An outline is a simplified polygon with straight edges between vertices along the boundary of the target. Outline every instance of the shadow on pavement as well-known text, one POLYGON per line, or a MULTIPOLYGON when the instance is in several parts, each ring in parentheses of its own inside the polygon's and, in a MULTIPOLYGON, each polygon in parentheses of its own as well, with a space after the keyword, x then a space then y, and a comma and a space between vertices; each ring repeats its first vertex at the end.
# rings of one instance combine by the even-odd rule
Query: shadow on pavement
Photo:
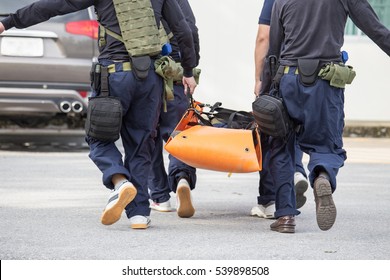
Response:
POLYGON ((62 130, 58 131, 54 130, 25 130, 22 129, 18 130, 0 130, 0 150, 6 151, 41 152, 83 152, 89 149, 84 137, 84 132, 81 130, 72 130, 66 131, 62 130))

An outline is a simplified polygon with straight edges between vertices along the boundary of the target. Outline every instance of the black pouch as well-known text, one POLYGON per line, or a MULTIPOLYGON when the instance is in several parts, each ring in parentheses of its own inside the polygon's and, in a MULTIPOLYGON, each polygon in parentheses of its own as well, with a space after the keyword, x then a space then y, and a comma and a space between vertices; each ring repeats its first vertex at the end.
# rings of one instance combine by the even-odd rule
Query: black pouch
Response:
POLYGON ((274 137, 284 138, 293 128, 293 123, 284 105, 282 98, 278 96, 277 90, 273 89, 269 94, 260 94, 256 100, 252 104, 253 115, 255 120, 258 125, 261 132, 267 135, 274 137))
POLYGON ((316 59, 298 59, 298 65, 299 79, 301 83, 305 86, 310 86, 314 84, 318 77, 318 75, 320 68, 320 60, 316 59))
POLYGON ((121 128, 122 118, 122 107, 119 99, 115 97, 109 96, 97 96, 89 99, 87 114, 87 119, 85 127, 86 134, 91 137, 104 142, 114 142, 119 139, 120 132, 121 128))
POLYGON ((151 60, 150 56, 139 56, 137 57, 131 57, 130 60, 132 68, 132 70, 135 75, 137 79, 141 80, 146 78, 150 69, 151 64, 151 60))
POLYGON ((262 80, 261 86, 260 93, 268 93, 270 90, 272 86, 272 82, 277 70, 277 60, 276 56, 272 55, 271 55, 264 59, 264 65, 263 70, 261 76, 261 82, 262 80))
POLYGON ((105 142, 114 142, 119 139, 122 122, 122 105, 118 97, 109 96, 108 85, 108 71, 106 67, 101 67, 101 88, 99 96, 89 98, 85 128, 86 135, 95 139, 105 142))

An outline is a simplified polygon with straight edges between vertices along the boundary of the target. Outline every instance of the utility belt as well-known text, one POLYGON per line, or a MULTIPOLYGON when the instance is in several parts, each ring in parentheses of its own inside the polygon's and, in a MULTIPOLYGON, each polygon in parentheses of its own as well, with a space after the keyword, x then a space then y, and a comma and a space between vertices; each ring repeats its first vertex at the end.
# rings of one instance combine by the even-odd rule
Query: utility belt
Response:
MULTIPOLYGON (((164 95, 166 100, 174 100, 173 88, 173 84, 178 85, 182 84, 183 73, 183 69, 180 63, 175 61, 171 58, 167 56, 161 57, 151 57, 152 60, 154 60, 155 72, 164 79, 164 95)), ((95 62, 92 66, 90 74, 91 85, 95 92, 100 92, 100 82, 101 64, 95 62)), ((112 73, 126 71, 131 71, 135 69, 131 62, 116 62, 107 66, 108 70, 108 73, 112 73)), ((194 68, 193 73, 196 82, 199 83, 199 79, 201 70, 197 68, 194 68)))
POLYGON ((273 81, 278 84, 282 76, 289 73, 292 74, 299 75, 299 79, 301 83, 305 86, 309 86, 313 85, 318 78, 329 81, 331 86, 338 88, 345 88, 345 84, 351 84, 355 77, 356 73, 351 66, 346 65, 342 63, 334 63, 334 62, 323 64, 321 65, 319 60, 312 60, 307 59, 303 60, 298 60, 298 66, 279 66, 273 81))
POLYGON ((131 71, 132 69, 131 63, 129 62, 117 62, 112 64, 111 64, 107 66, 108 72, 109 73, 111 74, 116 72, 131 71))
POLYGON ((260 130, 265 134, 273 137, 286 138, 290 132, 297 126, 290 117, 284 103, 279 91, 279 86, 282 76, 286 74, 293 74, 299 76, 299 82, 305 86, 311 86, 316 82, 318 78, 329 81, 331 86, 339 88, 345 88, 345 85, 351 83, 356 75, 355 71, 352 68, 341 63, 339 64, 331 63, 321 64, 320 60, 298 59, 298 66, 281 66, 277 67, 277 60, 275 56, 268 57, 269 72, 273 78, 273 85, 269 92, 265 92, 259 95, 257 99, 252 104, 252 111, 260 130))
POLYGON ((127 71, 131 71, 132 67, 130 62, 116 62, 107 66, 104 66, 98 63, 99 62, 94 62, 91 67, 90 76, 91 86, 94 91, 94 92, 99 93, 101 89, 101 77, 102 67, 108 68, 107 69, 108 74, 111 74, 117 72, 127 71))
MULTIPOLYGON (((147 60, 153 61, 159 58, 157 56, 151 57, 147 56, 146 61, 146 65, 145 63, 134 64, 134 61, 138 59, 138 57, 134 59, 133 57, 131 61, 118 61, 108 65, 109 66, 105 66, 110 74, 117 72, 129 71, 133 71, 137 79, 142 79, 146 78, 150 69, 151 64, 147 62, 147 60), (141 75, 140 72, 144 72, 141 75)), ((92 64, 90 73, 90 77, 91 85, 95 92, 100 92, 101 69, 102 65, 97 62, 92 64)))

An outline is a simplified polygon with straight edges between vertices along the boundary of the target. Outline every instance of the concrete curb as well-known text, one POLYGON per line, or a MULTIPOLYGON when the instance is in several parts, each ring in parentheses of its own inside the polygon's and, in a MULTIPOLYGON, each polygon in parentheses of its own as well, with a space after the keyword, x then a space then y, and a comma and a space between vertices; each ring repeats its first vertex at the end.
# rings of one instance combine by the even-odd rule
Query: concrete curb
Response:
POLYGON ((343 136, 346 137, 362 137, 385 138, 390 138, 390 122, 386 122, 380 121, 376 122, 372 121, 346 121, 343 136))

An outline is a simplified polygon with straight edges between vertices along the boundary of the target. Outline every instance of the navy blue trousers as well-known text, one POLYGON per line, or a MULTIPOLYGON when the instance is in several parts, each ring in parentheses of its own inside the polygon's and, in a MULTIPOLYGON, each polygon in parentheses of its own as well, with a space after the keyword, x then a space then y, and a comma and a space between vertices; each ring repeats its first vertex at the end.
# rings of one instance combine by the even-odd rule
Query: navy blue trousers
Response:
POLYGON ((346 159, 346 153, 343 147, 342 135, 344 126, 344 89, 331 87, 328 81, 319 79, 311 86, 304 86, 299 81, 299 76, 294 74, 295 68, 291 67, 289 73, 284 75, 280 82, 280 93, 283 98, 287 109, 292 119, 302 126, 297 135, 295 131, 291 132, 286 139, 275 138, 271 138, 270 143, 271 147, 270 156, 270 168, 275 187, 276 195, 276 208, 275 217, 279 217, 287 215, 298 215, 300 212, 296 209, 295 196, 293 184, 293 177, 295 170, 295 146, 297 141, 301 150, 309 155, 309 162, 308 166, 310 183, 313 187, 314 180, 321 171, 327 171, 333 192, 336 188, 336 177, 339 169, 343 166, 346 159))
POLYGON ((195 189, 196 179, 196 169, 182 162, 169 154, 168 176, 165 167, 163 157, 163 141, 167 141, 170 135, 173 131, 185 112, 189 106, 189 101, 185 94, 183 85, 179 84, 174 85, 174 100, 167 101, 167 112, 162 111, 160 115, 160 119, 156 141, 155 149, 153 153, 152 162, 152 167, 149 175, 148 184, 151 199, 157 202, 164 202, 169 200, 171 191, 176 192, 177 184, 180 178, 185 177, 189 182, 191 189, 195 189))
MULTIPOLYGON (((262 159, 262 170, 258 172, 260 176, 259 185, 259 195, 257 198, 257 203, 261 205, 265 205, 272 201, 275 201, 275 190, 269 164, 270 154, 270 138, 262 134, 261 137, 262 159)), ((297 144, 295 150, 295 172, 299 172, 307 178, 307 175, 302 163, 303 153, 297 144)))
MULTIPOLYGON (((111 96, 115 96, 120 98, 123 109, 123 115, 121 133, 121 140, 123 144, 124 152, 124 157, 118 148, 115 143, 102 142, 92 138, 86 138, 90 148, 90 157, 103 174, 103 183, 108 189, 113 189, 112 176, 115 174, 123 174, 137 189, 137 195, 133 201, 125 208, 126 213, 129 218, 135 215, 150 216, 149 199, 147 181, 151 163, 151 155, 154 148, 154 139, 157 135, 157 126, 161 105, 163 88, 162 79, 154 72, 153 63, 146 79, 138 81, 132 71, 122 71, 121 63, 116 63, 116 72, 109 75, 109 91, 111 96)), ((103 61, 103 65, 113 64, 109 61, 103 61)))

